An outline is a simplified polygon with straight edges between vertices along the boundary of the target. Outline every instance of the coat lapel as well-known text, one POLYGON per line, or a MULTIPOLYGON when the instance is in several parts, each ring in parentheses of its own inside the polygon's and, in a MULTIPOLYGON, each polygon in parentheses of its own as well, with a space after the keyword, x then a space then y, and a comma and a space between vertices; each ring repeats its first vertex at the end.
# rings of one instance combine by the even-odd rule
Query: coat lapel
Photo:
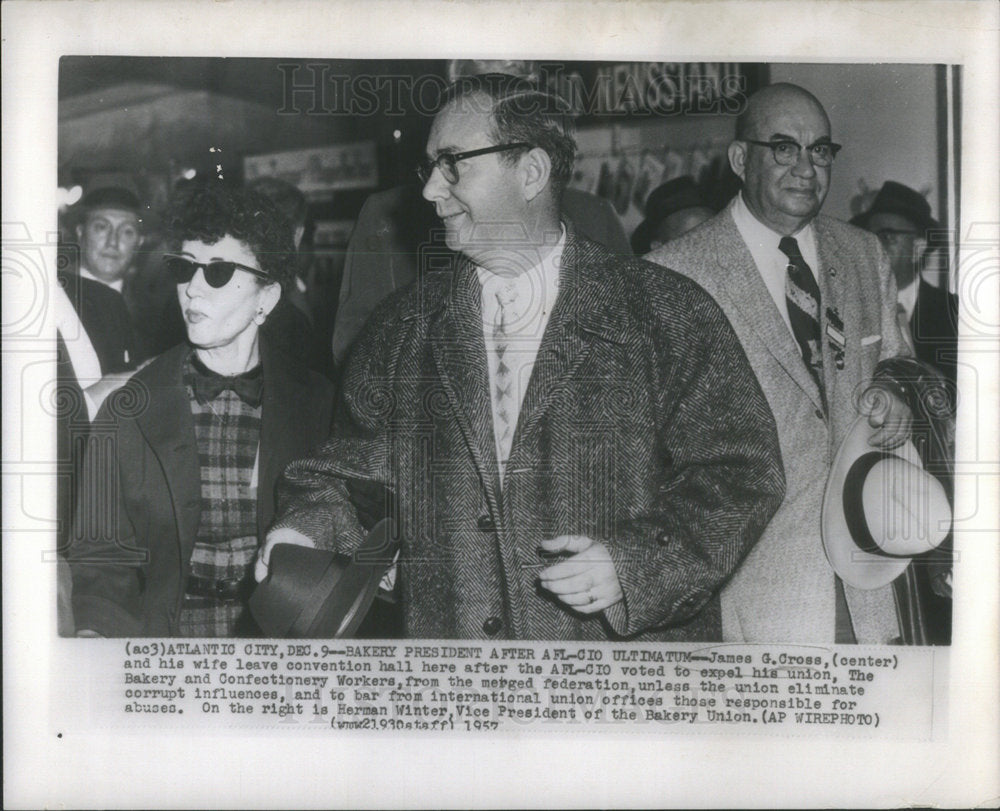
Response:
POLYGON ((496 455, 485 343, 483 335, 480 285, 473 264, 466 259, 458 257, 450 292, 442 309, 431 317, 428 333, 433 358, 444 389, 488 495, 495 501, 499 489, 499 472, 496 455))
POLYGON ((731 217, 727 215, 725 219, 725 236, 719 240, 717 258, 723 272, 724 288, 734 306, 757 333, 762 343, 796 384, 809 395, 816 407, 822 409, 822 400, 818 389, 803 360, 797 344, 774 302, 763 280, 751 254, 731 217))
POLYGON ((308 376, 304 368, 292 359, 270 348, 266 341, 261 341, 261 352, 264 382, 259 450, 257 514, 258 536, 262 539, 275 510, 274 486, 283 470, 281 450, 296 447, 296 438, 305 428, 299 423, 303 408, 308 406, 308 376))
POLYGON ((576 238, 572 228, 567 225, 567 238, 561 262, 559 294, 542 338, 522 404, 511 450, 509 464, 512 468, 518 463, 519 448, 531 434, 555 399, 573 377, 590 352, 595 342, 602 341, 618 343, 623 340, 619 330, 616 306, 623 298, 613 292, 621 279, 594 279, 588 271, 590 264, 586 261, 585 248, 576 238))
POLYGON ((171 350, 162 374, 158 380, 151 382, 149 407, 136 418, 137 424, 159 462, 169 489, 181 548, 180 560, 186 563, 190 558, 200 519, 201 479, 194 425, 187 393, 181 382, 183 361, 189 351, 186 345, 171 350))

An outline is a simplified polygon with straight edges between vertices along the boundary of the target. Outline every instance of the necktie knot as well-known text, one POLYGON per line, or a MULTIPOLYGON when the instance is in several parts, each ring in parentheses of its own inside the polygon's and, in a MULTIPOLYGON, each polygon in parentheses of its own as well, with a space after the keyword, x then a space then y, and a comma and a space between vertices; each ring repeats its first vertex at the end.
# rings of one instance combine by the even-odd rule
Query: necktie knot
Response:
POLYGON ((779 249, 783 253, 793 262, 803 260, 802 254, 800 250, 796 238, 789 236, 785 236, 780 240, 779 249))
POLYGON ((497 325, 500 330, 506 331, 509 327, 519 316, 517 310, 517 306, 518 292, 516 287, 512 284, 502 286, 497 289, 495 294, 499 307, 497 318, 497 325))

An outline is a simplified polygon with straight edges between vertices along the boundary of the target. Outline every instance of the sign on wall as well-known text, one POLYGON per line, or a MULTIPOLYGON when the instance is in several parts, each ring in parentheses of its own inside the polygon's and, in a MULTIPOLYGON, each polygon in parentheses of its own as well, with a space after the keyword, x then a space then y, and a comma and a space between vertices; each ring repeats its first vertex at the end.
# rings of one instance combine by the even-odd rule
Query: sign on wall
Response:
POLYGON ((248 181, 265 176, 276 177, 287 181, 298 187, 311 202, 332 198, 333 192, 339 190, 373 188, 378 185, 378 172, 374 140, 354 143, 244 157, 244 177, 248 181))

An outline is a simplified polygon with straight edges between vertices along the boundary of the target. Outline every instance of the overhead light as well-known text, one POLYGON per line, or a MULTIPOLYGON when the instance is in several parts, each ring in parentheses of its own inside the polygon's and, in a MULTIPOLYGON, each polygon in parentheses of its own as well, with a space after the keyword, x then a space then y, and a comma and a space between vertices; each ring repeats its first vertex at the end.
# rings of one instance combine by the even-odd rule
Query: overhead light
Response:
POLYGON ((83 192, 81 185, 76 185, 68 188, 59 187, 57 194, 58 196, 58 203, 60 208, 68 207, 73 205, 81 199, 83 192))
POLYGON ((182 173, 182 177, 187 180, 191 180, 195 178, 197 171, 193 168, 187 168, 182 173))

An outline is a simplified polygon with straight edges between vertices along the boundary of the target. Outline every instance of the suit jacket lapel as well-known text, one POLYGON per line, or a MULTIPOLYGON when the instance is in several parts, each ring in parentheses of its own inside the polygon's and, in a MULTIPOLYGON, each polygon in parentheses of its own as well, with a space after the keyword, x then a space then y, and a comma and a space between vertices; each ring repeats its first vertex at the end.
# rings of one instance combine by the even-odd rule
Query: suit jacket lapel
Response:
POLYGON ((169 362, 159 380, 150 383, 152 389, 149 406, 135 419, 139 428, 159 462, 169 489, 181 547, 181 560, 185 565, 190 558, 200 518, 201 479, 194 425, 187 393, 181 381, 183 361, 189 351, 185 345, 170 351, 169 362))
POLYGON ((561 262, 559 294, 542 338, 522 404, 512 445, 509 466, 516 466, 519 448, 535 428, 544 414, 589 354, 596 339, 618 343, 623 339, 617 328, 618 320, 615 316, 615 307, 622 298, 612 292, 621 279, 595 279, 590 275, 585 248, 577 239, 571 227, 567 224, 567 238, 561 262))
POLYGON ((499 471, 497 463, 485 344, 483 334, 480 285, 473 264, 466 259, 458 257, 449 293, 442 309, 431 317, 428 334, 435 365, 475 464, 488 494, 493 498, 499 490, 499 471))
POLYGON ((800 388, 808 394, 818 408, 822 408, 822 402, 818 388, 806 367, 797 344, 762 278, 751 253, 730 216, 725 216, 725 235, 719 241, 717 259, 723 270, 724 289, 731 299, 736 309, 742 312, 746 320, 758 334, 763 344, 800 388))

